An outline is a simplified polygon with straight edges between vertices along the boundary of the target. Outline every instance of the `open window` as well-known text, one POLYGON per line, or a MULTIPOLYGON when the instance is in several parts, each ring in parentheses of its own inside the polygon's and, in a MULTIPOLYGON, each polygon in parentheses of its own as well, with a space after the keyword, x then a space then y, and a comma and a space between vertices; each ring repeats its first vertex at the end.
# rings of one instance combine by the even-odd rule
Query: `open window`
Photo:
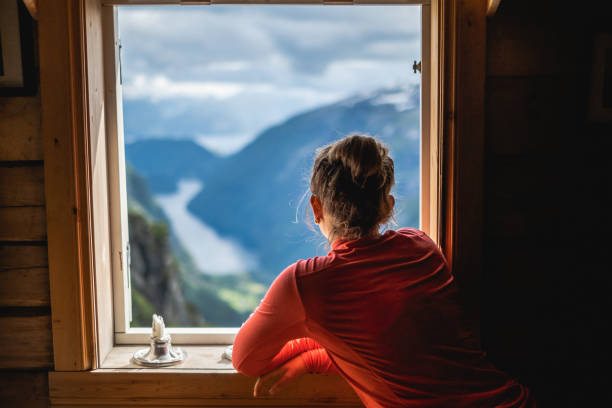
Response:
MULTIPOLYGON (((103 381, 110 387, 118 381, 154 381, 157 376, 141 373, 125 374, 119 379, 114 371, 97 370, 120 341, 121 334, 115 336, 116 329, 128 327, 126 314, 113 308, 113 290, 125 283, 127 255, 124 249, 128 231, 120 228, 128 221, 112 214, 122 214, 121 206, 127 209, 126 197, 121 195, 121 167, 108 164, 120 162, 122 151, 118 123, 122 122, 121 96, 116 94, 120 78, 118 47, 115 35, 114 7, 118 5, 212 3, 204 1, 145 1, 67 0, 65 6, 59 7, 51 2, 39 2, 39 26, 42 114, 42 132, 44 141, 45 199, 49 260, 54 366, 56 371, 49 376, 53 400, 85 405, 85 400, 103 402, 95 397, 103 381), (78 398, 73 395, 75 380, 83 392, 78 398)), ((482 215, 482 186, 476 181, 481 178, 484 126, 485 2, 481 0, 454 2, 449 0, 411 1, 388 0, 395 4, 422 4, 423 26, 429 21, 430 27, 422 30, 422 106, 421 135, 421 228, 439 243, 456 275, 477 300, 479 276, 482 215)), ((229 344, 233 333, 217 329, 207 329, 208 342, 229 344)), ((177 333, 173 339, 193 343, 205 343, 192 329, 190 340, 177 333)), ((129 402, 138 395, 130 388, 121 401, 113 399, 112 403, 129 402)), ((305 4, 285 0, 265 3, 305 4)), ((245 379, 236 378, 247 389, 245 379)), ((347 2, 366 4, 370 0, 347 2)), ((373 5, 387 2, 372 0, 373 5)), ((169 392, 165 398, 175 398, 169 392)))
MULTIPOLYGON (((39 2, 39 28, 45 180, 45 199, 49 260, 54 370, 48 375, 51 404, 80 406, 141 405, 190 406, 221 405, 262 406, 267 402, 252 399, 252 381, 230 370, 204 369, 133 370, 126 366, 127 355, 119 361, 120 367, 104 369, 103 364, 114 352, 124 336, 134 336, 134 342, 146 342, 146 334, 129 333, 125 302, 113 305, 114 290, 121 290, 118 301, 127 295, 127 233, 127 199, 120 166, 110 165, 123 161, 121 94, 117 93, 121 79, 114 7, 118 5, 221 3, 225 1, 133 0, 68 0, 59 7, 56 2, 39 2)), ((484 131, 485 0, 456 1, 445 0, 416 1, 389 0, 393 4, 420 4, 422 8, 421 145, 420 225, 442 248, 455 274, 477 299, 479 277, 482 216, 482 186, 476 181, 481 178, 484 131)), ((357 398, 340 378, 307 376, 299 389, 269 402, 286 406, 360 406, 357 398)), ((205 328, 172 335, 175 341, 195 344, 232 342, 232 330, 205 328)), ((378 0, 332 2, 332 4, 383 4, 378 0)), ((304 4, 303 0, 272 0, 264 3, 304 4)), ((193 348, 196 353, 204 353, 215 346, 193 348)), ((320 5, 328 2, 312 1, 320 5)))
POLYGON ((173 3, 150 1, 104 1, 103 19, 106 131, 113 304, 114 344, 142 344, 148 342, 151 312, 161 313, 168 321, 174 344, 231 344, 240 325, 257 304, 272 280, 283 268, 298 259, 326 253, 324 240, 308 227, 307 178, 315 149, 354 131, 375 135, 390 146, 396 167, 396 221, 401 226, 420 227, 437 241, 439 202, 437 139, 431 137, 431 11, 427 1, 392 1, 360 6, 286 5, 242 5, 203 7, 142 7, 142 3, 173 3))

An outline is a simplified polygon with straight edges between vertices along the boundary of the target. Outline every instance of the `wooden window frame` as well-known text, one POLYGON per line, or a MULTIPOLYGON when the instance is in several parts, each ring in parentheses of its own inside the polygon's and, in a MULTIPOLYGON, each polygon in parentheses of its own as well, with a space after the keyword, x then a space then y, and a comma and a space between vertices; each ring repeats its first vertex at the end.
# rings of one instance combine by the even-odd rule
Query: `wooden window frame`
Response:
MULTIPOLYGON (((107 132, 117 120, 107 108, 105 88, 104 54, 109 52, 102 35, 105 14, 101 0, 62 0, 39 2, 39 35, 46 205, 54 363, 56 371, 49 374, 50 393, 52 404, 108 405, 138 402, 184 404, 186 399, 201 405, 264 405, 249 398, 251 380, 238 374, 213 371, 129 370, 120 372, 102 369, 102 363, 115 345, 113 336, 112 283, 113 257, 110 237, 114 230, 108 215, 116 201, 109 200, 108 178, 117 176, 107 172, 107 157, 113 146, 107 143, 107 132), (155 398, 142 388, 162 382, 178 385, 176 389, 156 388, 160 394, 155 398), (113 396, 105 392, 126 381, 132 384, 113 396), (218 385, 212 390, 201 388, 202 380, 218 385)), ((430 142, 421 149, 434 165, 428 167, 426 197, 430 197, 428 218, 424 217, 422 227, 440 244, 464 292, 470 295, 472 309, 477 316, 482 236, 482 172, 484 125, 485 28, 486 0, 431 0, 429 89, 425 91, 431 107, 428 120, 422 124, 430 133, 430 142)), ((283 400, 285 405, 350 405, 357 402, 341 379, 309 375, 304 381, 318 391, 314 394, 294 393, 283 400)), ((298 0, 260 1, 216 0, 209 2, 186 1, 181 3, 359 4, 406 3, 400 0, 335 1, 321 2, 298 0)), ((113 3, 144 3, 138 0, 113 3)))

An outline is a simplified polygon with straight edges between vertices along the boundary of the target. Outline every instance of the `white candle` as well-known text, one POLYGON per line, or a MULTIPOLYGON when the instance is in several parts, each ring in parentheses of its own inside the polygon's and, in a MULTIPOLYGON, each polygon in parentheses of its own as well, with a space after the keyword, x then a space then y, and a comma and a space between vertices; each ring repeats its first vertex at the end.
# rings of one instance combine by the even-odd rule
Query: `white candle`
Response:
POLYGON ((152 334, 154 338, 163 338, 165 334, 165 325, 163 319, 163 317, 155 314, 153 316, 153 321, 152 334))

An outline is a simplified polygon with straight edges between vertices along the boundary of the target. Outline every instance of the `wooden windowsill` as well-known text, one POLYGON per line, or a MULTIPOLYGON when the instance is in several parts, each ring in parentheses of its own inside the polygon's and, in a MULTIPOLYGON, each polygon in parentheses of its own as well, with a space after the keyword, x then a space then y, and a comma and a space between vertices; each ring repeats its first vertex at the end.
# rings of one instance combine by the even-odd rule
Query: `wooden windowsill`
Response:
POLYGON ((49 372, 49 392, 52 406, 162 406, 167 407, 178 406, 228 406, 343 407, 361 407, 362 405, 355 393, 339 375, 307 374, 273 397, 255 398, 251 395, 256 378, 245 376, 236 372, 229 361, 220 358, 225 346, 181 346, 188 354, 186 361, 177 366, 159 369, 139 367, 130 362, 131 354, 144 346, 120 346, 112 349, 100 369, 89 371, 65 372, 49 372))
POLYGON ((108 369, 134 371, 165 371, 167 372, 189 370, 203 370, 216 371, 224 373, 236 373, 231 362, 222 358, 222 354, 226 346, 215 345, 213 346, 179 346, 187 355, 186 359, 181 363, 175 366, 169 367, 163 369, 147 368, 137 365, 130 360, 135 351, 145 348, 145 345, 131 345, 129 346, 115 346, 104 360, 101 366, 102 369, 108 369))

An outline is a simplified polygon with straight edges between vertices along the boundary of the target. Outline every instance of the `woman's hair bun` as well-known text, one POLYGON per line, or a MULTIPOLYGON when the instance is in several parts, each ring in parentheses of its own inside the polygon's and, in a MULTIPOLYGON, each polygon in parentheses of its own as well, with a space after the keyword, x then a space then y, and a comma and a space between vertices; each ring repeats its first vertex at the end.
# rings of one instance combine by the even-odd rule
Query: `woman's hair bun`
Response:
MULTIPOLYGON (((355 134, 353 134, 332 145, 328 154, 328 158, 330 162, 339 161, 350 173, 352 181, 359 187, 363 188, 370 177, 381 174, 383 158, 387 156, 388 152, 386 147, 372 137, 355 134)), ((384 179, 379 181, 383 183, 384 179)))
POLYGON ((389 150, 383 143, 368 135, 353 134, 317 150, 311 180, 311 192, 321 199, 325 212, 334 219, 333 235, 348 238, 357 238, 369 233, 377 226, 388 221, 393 213, 387 197, 394 182, 394 162, 388 155, 389 150))

